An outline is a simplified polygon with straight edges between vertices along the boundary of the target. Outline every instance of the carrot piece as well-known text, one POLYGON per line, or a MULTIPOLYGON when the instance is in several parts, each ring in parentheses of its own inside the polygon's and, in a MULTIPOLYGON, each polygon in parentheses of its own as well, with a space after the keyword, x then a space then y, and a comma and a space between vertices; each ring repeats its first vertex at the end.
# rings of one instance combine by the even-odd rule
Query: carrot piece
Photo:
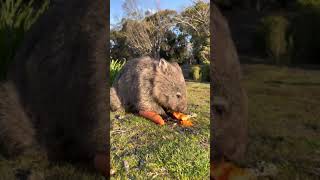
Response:
POLYGON ((178 112, 173 112, 172 114, 176 119, 180 120, 182 113, 178 112))
POLYGON ((183 115, 185 114, 181 115, 180 119, 183 121, 187 121, 189 118, 189 116, 187 115, 183 115))
POLYGON ((187 120, 189 119, 189 116, 179 112, 174 112, 172 113, 175 118, 179 120, 184 120, 182 121, 187 120))
POLYGON ((148 119, 160 125, 164 125, 165 123, 161 116, 155 112, 149 111, 139 111, 139 114, 143 117, 148 119))
POLYGON ((173 112, 172 114, 176 119, 180 120, 180 123, 181 125, 189 127, 193 125, 191 121, 188 120, 190 119, 189 116, 179 112, 173 112))
POLYGON ((222 162, 215 166, 214 167, 212 170, 212 174, 215 179, 220 180, 225 180, 238 179, 242 179, 251 180, 256 179, 254 175, 252 173, 245 169, 238 167, 233 164, 229 162, 222 162))
POLYGON ((180 121, 181 125, 189 127, 193 125, 193 123, 191 121, 187 120, 182 120, 180 121))

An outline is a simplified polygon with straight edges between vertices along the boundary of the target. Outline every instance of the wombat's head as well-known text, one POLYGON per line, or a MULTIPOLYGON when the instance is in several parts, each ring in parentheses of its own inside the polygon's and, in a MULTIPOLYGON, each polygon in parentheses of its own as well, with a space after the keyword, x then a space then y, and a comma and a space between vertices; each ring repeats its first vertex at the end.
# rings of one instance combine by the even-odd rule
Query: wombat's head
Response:
POLYGON ((187 110, 186 87, 185 80, 182 71, 180 67, 177 63, 170 63, 164 60, 165 59, 161 59, 156 67, 156 71, 155 75, 153 93, 154 97, 157 101, 164 109, 174 111, 180 112, 184 112, 187 110))

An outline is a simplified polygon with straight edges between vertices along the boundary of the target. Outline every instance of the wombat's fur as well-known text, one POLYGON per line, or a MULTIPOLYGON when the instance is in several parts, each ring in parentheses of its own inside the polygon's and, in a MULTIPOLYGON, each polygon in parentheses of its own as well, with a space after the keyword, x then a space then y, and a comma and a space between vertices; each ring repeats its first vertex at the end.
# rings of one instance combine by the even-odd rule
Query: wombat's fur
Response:
POLYGON ((0 83, 0 135, 1 133, 0 140, 0 144, 2 148, 1 154, 8 156, 14 156, 31 152, 36 149, 38 145, 35 136, 35 131, 34 127, 32 123, 25 112, 25 111, 21 105, 14 86, 12 83, 6 82, 8 83, 0 83))
POLYGON ((162 115, 166 115, 166 111, 173 111, 184 112, 187 110, 186 85, 180 66, 176 63, 169 63, 163 59, 155 60, 149 57, 143 57, 141 58, 133 59, 127 62, 116 78, 110 91, 111 97, 111 109, 114 111, 123 109, 122 110, 133 112, 146 111, 152 111, 162 115))
POLYGON ((17 53, 13 63, 9 70, 8 82, 0 86, 0 135, 1 145, 9 154, 20 155, 31 150, 39 154, 45 151, 45 155, 49 160, 84 161, 88 166, 92 166, 94 154, 102 151, 108 154, 106 146, 109 140, 107 130, 108 125, 107 92, 106 74, 107 70, 105 60, 107 56, 106 37, 109 28, 105 25, 108 21, 105 0, 71 0, 67 1, 53 0, 48 10, 31 28, 17 53))
POLYGON ((211 12, 212 44, 213 42, 211 55, 213 59, 211 63, 211 79, 213 83, 211 87, 211 110, 212 124, 211 128, 212 132, 211 145, 211 157, 214 161, 223 156, 228 159, 237 162, 244 161, 248 138, 247 129, 248 107, 247 100, 247 96, 245 91, 241 84, 241 72, 240 65, 236 49, 234 45, 228 25, 226 20, 215 5, 211 3, 211 12), (220 106, 216 104, 220 102, 220 106))

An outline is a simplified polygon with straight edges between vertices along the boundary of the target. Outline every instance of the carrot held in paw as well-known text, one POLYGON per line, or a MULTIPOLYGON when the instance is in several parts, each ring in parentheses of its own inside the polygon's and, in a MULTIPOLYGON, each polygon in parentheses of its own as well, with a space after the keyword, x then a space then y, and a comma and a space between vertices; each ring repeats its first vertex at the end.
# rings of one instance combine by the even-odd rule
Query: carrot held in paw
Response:
POLYGON ((156 123, 160 125, 164 125, 165 123, 161 116, 155 112, 149 111, 139 111, 139 113, 141 116, 151 120, 156 123))
POLYGON ((184 126, 187 126, 188 127, 193 125, 191 121, 189 121, 189 116, 179 112, 173 112, 172 114, 176 119, 180 120, 180 124, 184 126))

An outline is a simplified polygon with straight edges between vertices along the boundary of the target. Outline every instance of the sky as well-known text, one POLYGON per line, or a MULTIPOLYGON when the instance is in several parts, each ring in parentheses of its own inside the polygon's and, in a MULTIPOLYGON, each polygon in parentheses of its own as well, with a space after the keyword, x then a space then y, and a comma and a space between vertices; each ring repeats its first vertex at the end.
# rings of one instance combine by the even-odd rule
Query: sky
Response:
MULTIPOLYGON (((182 11, 184 8, 189 6, 193 3, 192 2, 191 0, 138 0, 138 3, 140 7, 147 10, 148 9, 154 10, 157 9, 157 2, 159 3, 160 9, 170 9, 175 10, 178 12, 182 11)), ((120 21, 122 16, 124 15, 123 8, 122 10, 122 5, 125 0, 111 0, 110 3, 110 23, 111 25, 116 23, 120 21)))

